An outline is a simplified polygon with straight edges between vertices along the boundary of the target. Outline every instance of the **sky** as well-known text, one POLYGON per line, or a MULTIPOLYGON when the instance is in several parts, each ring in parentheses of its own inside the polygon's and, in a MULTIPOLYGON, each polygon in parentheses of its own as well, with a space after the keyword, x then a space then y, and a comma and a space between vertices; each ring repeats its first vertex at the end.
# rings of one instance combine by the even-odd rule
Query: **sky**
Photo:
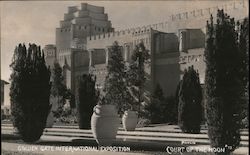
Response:
POLYGON ((105 7, 105 13, 107 13, 109 19, 112 23, 113 27, 117 30, 136 27, 144 25, 152 24, 166 21, 170 15, 187 11, 211 7, 227 3, 224 1, 217 1, 213 0, 207 1, 203 0, 199 1, 198 0, 180 1, 182 0, 174 1, 169 0, 167 1, 0 1, 0 22, 1 30, 0 28, 1 44, 1 79, 8 81, 11 73, 9 66, 12 58, 15 46, 21 43, 35 43, 39 45, 43 48, 45 44, 55 44, 55 30, 59 25, 59 21, 63 19, 64 13, 67 13, 67 6, 80 6, 81 3, 88 3, 92 5, 101 6, 105 7))

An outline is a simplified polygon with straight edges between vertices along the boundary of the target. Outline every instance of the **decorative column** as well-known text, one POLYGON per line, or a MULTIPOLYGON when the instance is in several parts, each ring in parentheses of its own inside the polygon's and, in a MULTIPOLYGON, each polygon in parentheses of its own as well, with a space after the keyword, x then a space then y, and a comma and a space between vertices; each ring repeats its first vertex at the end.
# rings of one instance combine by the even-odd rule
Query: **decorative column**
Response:
POLYGON ((107 65, 108 65, 109 57, 109 48, 107 48, 109 47, 105 48, 106 58, 105 62, 106 64, 107 65))
POLYGON ((187 48, 187 31, 185 30, 180 30, 179 35, 179 51, 182 52, 186 52, 187 48))
POLYGON ((129 58, 129 45, 128 44, 124 44, 124 61, 127 62, 128 62, 129 58))
POLYGON ((90 67, 93 65, 92 62, 93 64, 92 59, 92 50, 87 51, 89 52, 89 67, 90 67))

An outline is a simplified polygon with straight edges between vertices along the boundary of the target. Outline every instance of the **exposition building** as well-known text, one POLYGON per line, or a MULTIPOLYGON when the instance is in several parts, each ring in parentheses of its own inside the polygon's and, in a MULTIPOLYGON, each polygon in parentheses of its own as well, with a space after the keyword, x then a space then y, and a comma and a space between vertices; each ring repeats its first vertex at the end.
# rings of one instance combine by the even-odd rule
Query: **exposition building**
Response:
POLYGON ((124 60, 128 63, 131 61, 131 56, 136 45, 143 41, 145 46, 150 52, 150 63, 146 67, 146 71, 149 79, 147 82, 147 92, 151 92, 157 83, 161 85, 165 96, 174 95, 179 81, 182 77, 184 69, 193 65, 200 75, 200 83, 204 84, 205 71, 204 52, 206 32, 206 21, 210 19, 211 13, 215 18, 218 9, 224 9, 224 11, 236 20, 242 20, 248 16, 248 1, 232 1, 230 2, 225 2, 225 5, 202 9, 198 9, 178 14, 172 15, 164 22, 140 27, 117 31, 112 27, 112 23, 108 20, 108 16, 104 11, 104 7, 95 6, 83 3, 79 6, 74 6, 68 7, 68 12, 64 14, 64 19, 60 21, 60 27, 56 29, 56 45, 46 45, 44 49, 46 56, 46 61, 49 66, 53 67, 53 63, 56 59, 63 68, 63 72, 66 86, 77 96, 78 83, 81 75, 89 73, 96 75, 97 79, 97 87, 102 88, 107 74, 106 66, 108 62, 110 47, 114 41, 118 41, 119 45, 122 47, 124 60))

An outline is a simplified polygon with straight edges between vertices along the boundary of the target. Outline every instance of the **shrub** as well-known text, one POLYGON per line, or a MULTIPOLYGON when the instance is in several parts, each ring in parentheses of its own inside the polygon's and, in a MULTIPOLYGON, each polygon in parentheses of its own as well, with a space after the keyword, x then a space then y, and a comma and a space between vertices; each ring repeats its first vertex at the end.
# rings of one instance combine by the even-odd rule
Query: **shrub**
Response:
POLYGON ((238 22, 237 25, 238 23, 239 33, 239 47, 241 64, 240 71, 241 78, 243 90, 242 91, 242 108, 241 106, 242 112, 241 111, 242 126, 244 127, 249 125, 247 123, 249 119, 249 110, 248 112, 249 106, 249 18, 245 18, 242 23, 238 22))
POLYGON ((44 129, 46 125, 46 120, 51 106, 49 102, 50 90, 50 72, 45 63, 44 57, 44 53, 40 49, 40 45, 39 47, 34 44, 29 45, 28 51, 25 46, 20 44, 15 50, 12 64, 9 66, 12 68, 11 81, 10 95, 11 99, 11 111, 13 118, 13 126, 16 127, 22 138, 25 142, 33 142, 39 139, 42 134, 44 129))
POLYGON ((178 117, 178 123, 183 132, 192 133, 199 133, 200 131, 200 126, 202 119, 202 108, 201 104, 202 98, 202 92, 199 80, 199 76, 193 68, 193 66, 188 68, 188 72, 187 70, 185 70, 183 78, 180 84, 179 91, 178 117))
POLYGON ((151 121, 148 119, 143 118, 139 118, 138 122, 136 127, 138 128, 145 127, 151 124, 151 121))
POLYGON ((79 88, 78 92, 79 96, 79 102, 77 106, 78 112, 78 118, 79 128, 82 129, 88 129, 92 126, 90 126, 91 118, 93 111, 94 106, 97 104, 98 98, 98 92, 95 88, 96 78, 89 74, 85 74, 81 76, 79 84, 79 88))
POLYGON ((162 123, 166 121, 163 112, 166 108, 166 105, 164 103, 165 98, 164 98, 162 90, 159 84, 157 84, 153 94, 152 93, 151 102, 149 103, 145 106, 146 116, 151 122, 152 123, 162 123))
POLYGON ((165 101, 166 107, 165 105, 166 109, 165 107, 166 110, 164 112, 165 117, 167 121, 167 123, 173 124, 177 124, 178 120, 178 102, 177 102, 175 97, 174 96, 170 96, 166 98, 165 101))
POLYGON ((62 110, 60 118, 57 119, 62 123, 67 124, 73 124, 77 123, 77 119, 76 115, 71 108, 72 107, 64 107, 62 110))
POLYGON ((144 116, 150 120, 152 124, 153 123, 167 123, 176 124, 177 122, 177 103, 174 96, 170 96, 166 98, 163 96, 163 92, 159 84, 157 84, 154 92, 151 98, 151 102, 145 106, 145 111, 144 116))
POLYGON ((227 151, 223 154, 229 154, 233 151, 239 146, 240 142, 240 126, 241 122, 240 117, 241 110, 240 109, 242 101, 242 90, 244 90, 242 86, 242 81, 241 72, 242 62, 240 57, 240 53, 238 47, 238 33, 235 29, 235 23, 234 19, 229 17, 228 15, 224 14, 223 10, 218 10, 216 24, 213 23, 213 18, 211 14, 210 22, 207 22, 207 35, 205 51, 206 67, 205 85, 206 99, 206 113, 208 128, 208 134, 212 147, 224 147, 227 151))
POLYGON ((2 112, 1 113, 1 120, 5 120, 6 119, 6 115, 2 112))

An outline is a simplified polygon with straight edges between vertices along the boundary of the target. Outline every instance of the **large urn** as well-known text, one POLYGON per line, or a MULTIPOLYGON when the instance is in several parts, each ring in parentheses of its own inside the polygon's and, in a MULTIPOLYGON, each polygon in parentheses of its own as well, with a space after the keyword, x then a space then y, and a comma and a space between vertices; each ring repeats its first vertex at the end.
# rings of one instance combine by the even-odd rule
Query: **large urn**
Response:
POLYGON ((138 116, 136 111, 132 111, 128 110, 130 111, 125 111, 122 118, 123 127, 125 130, 126 131, 134 131, 137 125, 138 121, 138 116))
POLYGON ((94 138, 95 138, 97 143, 102 146, 109 146, 115 141, 119 125, 119 120, 116 109, 114 105, 96 105, 93 110, 93 114, 91 118, 91 127, 94 138))

